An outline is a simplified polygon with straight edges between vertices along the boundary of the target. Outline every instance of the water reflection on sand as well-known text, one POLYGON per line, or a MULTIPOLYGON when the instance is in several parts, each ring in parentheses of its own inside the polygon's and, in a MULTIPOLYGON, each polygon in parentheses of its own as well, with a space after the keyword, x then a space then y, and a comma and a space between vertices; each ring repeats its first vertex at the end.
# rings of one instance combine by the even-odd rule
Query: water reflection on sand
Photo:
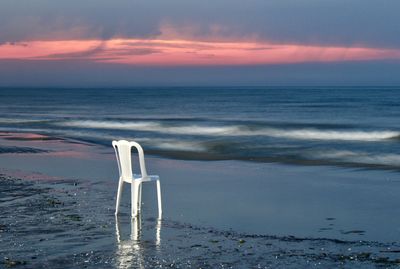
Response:
MULTIPOLYGON (((142 234, 142 218, 140 213, 137 217, 131 219, 130 223, 131 227, 130 231, 130 235, 125 238, 122 233, 124 222, 123 224, 118 216, 115 217, 115 229, 117 242, 116 259, 118 268, 145 268, 145 256, 146 248, 141 240, 142 234)), ((161 239, 161 219, 156 219, 155 232, 154 243, 156 247, 156 251, 160 251, 161 239)))

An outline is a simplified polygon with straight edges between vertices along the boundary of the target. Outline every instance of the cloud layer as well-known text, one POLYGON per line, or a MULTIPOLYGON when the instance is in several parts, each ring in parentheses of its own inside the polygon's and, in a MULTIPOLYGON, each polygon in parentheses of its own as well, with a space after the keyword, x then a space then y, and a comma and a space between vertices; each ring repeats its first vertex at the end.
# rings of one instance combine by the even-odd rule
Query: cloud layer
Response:
POLYGON ((314 62, 336 62, 370 60, 377 60, 400 59, 400 49, 380 49, 360 47, 318 46, 287 44, 276 44, 264 42, 204 42, 193 40, 132 39, 112 39, 110 40, 76 40, 54 41, 30 41, 22 43, 6 43, 0 46, 0 59, 40 61, 81 60, 104 63, 112 63, 145 66, 214 65, 253 65, 286 64, 314 62))
POLYGON ((151 38, 165 34, 166 29, 171 25, 180 38, 194 40, 247 40, 255 39, 278 43, 286 43, 338 46, 355 46, 400 48, 400 36, 399 32, 400 18, 397 13, 400 8, 400 0, 369 1, 361 0, 252 0, 248 1, 236 0, 199 1, 175 0, 150 0, 146 1, 130 0, 88 0, 84 1, 76 0, 63 1, 45 0, 27 1, 1 0, 0 5, 0 42, 17 42, 31 40, 73 40, 82 39, 151 38))

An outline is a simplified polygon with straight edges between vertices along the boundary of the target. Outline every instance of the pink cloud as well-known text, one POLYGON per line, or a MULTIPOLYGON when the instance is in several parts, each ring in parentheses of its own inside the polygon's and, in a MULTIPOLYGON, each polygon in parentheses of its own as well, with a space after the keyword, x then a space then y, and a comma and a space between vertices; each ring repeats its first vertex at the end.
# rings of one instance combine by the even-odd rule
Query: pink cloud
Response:
POLYGON ((327 46, 287 44, 277 44, 260 41, 248 42, 242 41, 232 42, 208 42, 192 40, 170 39, 113 39, 108 41, 96 40, 37 41, 24 42, 23 46, 7 43, 0 46, 0 59, 37 60, 48 61, 59 60, 79 60, 134 65, 176 66, 183 65, 256 65, 283 64, 313 62, 335 62, 369 60, 400 59, 400 50, 379 48, 327 46))

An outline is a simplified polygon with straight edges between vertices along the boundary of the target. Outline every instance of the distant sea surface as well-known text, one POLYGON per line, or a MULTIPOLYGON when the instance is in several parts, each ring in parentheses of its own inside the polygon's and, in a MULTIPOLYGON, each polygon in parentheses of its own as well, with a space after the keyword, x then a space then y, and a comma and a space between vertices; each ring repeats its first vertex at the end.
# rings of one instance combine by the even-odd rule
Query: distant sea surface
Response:
POLYGON ((0 88, 0 131, 21 132, 32 132, 80 140, 107 146, 111 146, 111 140, 118 139, 135 140, 143 145, 146 152, 165 157, 183 159, 214 160, 239 160, 263 162, 276 162, 303 165, 327 165, 357 167, 371 169, 387 169, 400 172, 400 88, 390 87, 266 87, 220 88, 216 87, 182 88, 86 89, 60 89, 54 88, 20 89, 0 88))

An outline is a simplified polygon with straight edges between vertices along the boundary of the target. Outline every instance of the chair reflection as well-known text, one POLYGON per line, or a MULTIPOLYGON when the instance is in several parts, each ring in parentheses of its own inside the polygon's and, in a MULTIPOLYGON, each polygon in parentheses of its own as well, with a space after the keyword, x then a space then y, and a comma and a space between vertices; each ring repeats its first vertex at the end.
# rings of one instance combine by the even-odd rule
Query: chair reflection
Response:
MULTIPOLYGON (((130 219, 131 225, 130 237, 123 239, 121 232, 121 225, 120 220, 118 216, 115 217, 116 232, 117 246, 118 246, 116 255, 117 263, 117 268, 145 268, 144 253, 145 249, 141 243, 141 231, 142 225, 141 214, 138 214, 137 217, 130 219)), ((156 232, 155 235, 155 241, 156 251, 158 251, 161 243, 161 219, 157 219, 155 227, 156 232)))

